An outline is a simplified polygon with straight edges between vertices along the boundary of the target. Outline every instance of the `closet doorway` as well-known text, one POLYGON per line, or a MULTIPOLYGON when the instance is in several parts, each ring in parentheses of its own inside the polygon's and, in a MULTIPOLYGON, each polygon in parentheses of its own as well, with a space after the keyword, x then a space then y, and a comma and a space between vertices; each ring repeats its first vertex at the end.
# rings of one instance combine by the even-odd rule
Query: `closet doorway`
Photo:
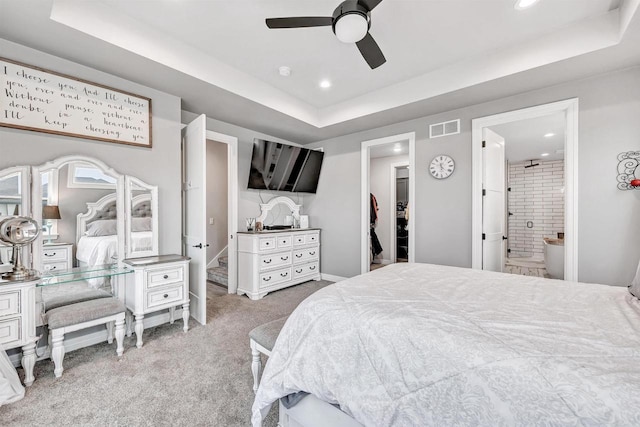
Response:
POLYGON ((361 272, 364 273, 388 264, 399 262, 415 262, 415 224, 415 210, 412 202, 415 197, 415 134, 413 132, 362 142, 361 157, 361 272))

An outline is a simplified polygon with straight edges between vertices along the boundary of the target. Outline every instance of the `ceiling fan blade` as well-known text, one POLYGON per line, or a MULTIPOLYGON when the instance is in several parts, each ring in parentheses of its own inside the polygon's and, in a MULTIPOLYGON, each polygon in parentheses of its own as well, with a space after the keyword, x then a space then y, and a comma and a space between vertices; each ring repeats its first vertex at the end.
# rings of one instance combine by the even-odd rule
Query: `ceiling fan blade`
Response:
POLYGON ((374 9, 382 0, 358 0, 359 3, 365 7, 370 11, 374 9))
POLYGON ((374 69, 382 65, 387 61, 378 45, 370 34, 368 33, 363 39, 356 43, 359 50, 371 69, 374 69))
POLYGON ((333 21, 333 17, 288 17, 286 18, 270 18, 266 19, 266 25, 271 29, 294 28, 314 27, 327 26, 331 26, 333 21))

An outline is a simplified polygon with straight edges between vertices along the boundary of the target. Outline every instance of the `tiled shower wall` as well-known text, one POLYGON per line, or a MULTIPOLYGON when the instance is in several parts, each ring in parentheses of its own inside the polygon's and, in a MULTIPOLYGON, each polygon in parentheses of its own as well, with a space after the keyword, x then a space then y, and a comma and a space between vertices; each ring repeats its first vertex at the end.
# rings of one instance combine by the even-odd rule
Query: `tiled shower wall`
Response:
POLYGON ((528 162, 509 164, 509 186, 511 190, 508 194, 508 204, 509 212, 513 214, 509 216, 508 245, 511 257, 531 257, 542 258, 544 251, 543 237, 557 237, 557 232, 564 232, 564 159, 555 161, 533 161, 540 166, 524 169, 528 162))

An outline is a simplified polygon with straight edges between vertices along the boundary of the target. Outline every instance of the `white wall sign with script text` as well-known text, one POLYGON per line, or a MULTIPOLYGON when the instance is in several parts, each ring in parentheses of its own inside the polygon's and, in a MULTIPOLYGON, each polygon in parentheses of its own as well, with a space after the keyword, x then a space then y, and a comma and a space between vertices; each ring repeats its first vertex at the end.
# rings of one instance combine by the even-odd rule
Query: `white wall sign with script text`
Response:
POLYGON ((36 131, 111 142, 148 147, 152 147, 151 128, 151 99, 39 68, 0 58, 0 126, 36 131))

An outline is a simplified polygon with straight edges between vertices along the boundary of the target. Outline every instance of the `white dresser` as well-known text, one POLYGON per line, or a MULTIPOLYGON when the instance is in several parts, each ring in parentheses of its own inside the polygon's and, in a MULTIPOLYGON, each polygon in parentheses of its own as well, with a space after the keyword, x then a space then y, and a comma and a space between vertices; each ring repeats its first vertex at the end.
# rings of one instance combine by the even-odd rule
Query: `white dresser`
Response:
POLYGON ((51 244, 44 244, 42 247, 42 262, 43 270, 47 271, 50 270, 68 270, 73 268, 73 244, 69 243, 53 243, 51 244))
POLYGON ((36 334, 36 317, 35 294, 37 281, 11 282, 0 281, 0 343, 5 350, 20 347, 22 351, 22 364, 25 373, 24 384, 30 386, 34 380, 33 369, 36 359, 35 348, 37 339, 36 334))
POLYGON ((254 233, 238 232, 238 295, 247 294, 251 300, 260 299, 270 292, 291 286, 311 280, 320 280, 320 229, 289 229, 280 231, 269 231, 254 233))
POLYGON ((164 255, 139 258, 124 259, 124 263, 134 270, 133 283, 127 283, 124 292, 124 301, 126 306, 131 313, 127 313, 127 330, 129 334, 131 321, 130 315, 135 316, 135 331, 137 339, 136 345, 139 349, 143 344, 142 336, 144 328, 143 321, 145 314, 168 309, 170 314, 170 323, 174 323, 174 313, 176 306, 182 306, 183 330, 188 332, 189 308, 189 258, 179 255, 164 255))

